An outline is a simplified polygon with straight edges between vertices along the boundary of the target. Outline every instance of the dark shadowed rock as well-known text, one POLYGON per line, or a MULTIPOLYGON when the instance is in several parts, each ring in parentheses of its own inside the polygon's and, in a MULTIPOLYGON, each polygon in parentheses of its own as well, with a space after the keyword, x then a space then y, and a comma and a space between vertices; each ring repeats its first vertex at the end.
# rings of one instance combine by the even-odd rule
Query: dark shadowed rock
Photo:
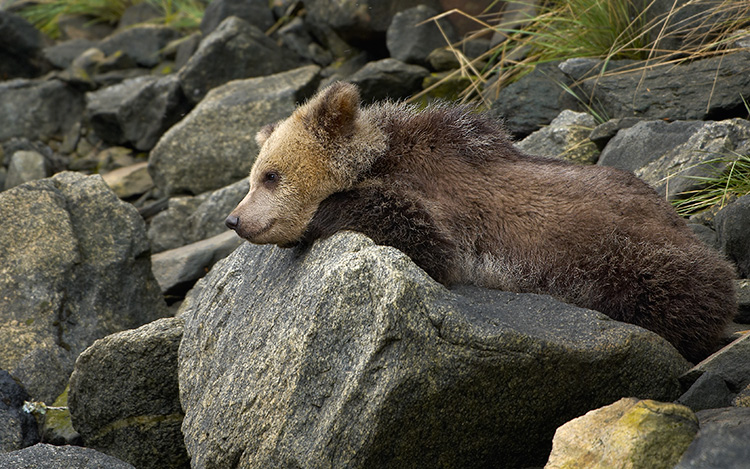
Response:
POLYGON ((280 45, 292 51, 298 55, 316 64, 323 66, 329 65, 333 60, 332 52, 323 48, 314 38, 307 23, 300 17, 296 17, 278 30, 274 37, 278 38, 280 45))
POLYGON ((573 81, 561 72, 556 62, 552 63, 537 65, 533 71, 517 81, 500 90, 497 97, 492 96, 493 101, 490 112, 502 118, 505 124, 515 137, 524 137, 548 124, 565 109, 577 110, 579 105, 576 99, 564 90, 562 85, 571 86, 573 81))
POLYGON ((0 112, 0 142, 15 137, 23 137, 33 140, 45 140, 54 135, 63 135, 77 122, 81 119, 84 107, 84 99, 83 94, 59 80, 38 81, 34 80, 17 79, 6 82, 0 82, 0 103, 2 103, 2 112, 0 112))
POLYGON ((24 402, 31 398, 20 384, 16 382, 6 370, 0 370, 0 453, 21 449, 39 442, 39 434, 36 421, 31 414, 23 411, 24 402))
POLYGON ((750 280, 746 279, 741 279, 737 281, 736 285, 738 300, 738 313, 735 319, 735 321, 741 324, 750 324, 750 280))
MULTIPOLYGON (((750 335, 745 335, 698 364, 679 378, 684 389, 703 386, 711 383, 699 382, 705 374, 710 374, 723 380, 730 391, 736 393, 750 383, 750 335)), ((721 395, 724 391, 716 392, 716 396, 721 395)), ((729 406, 729 400, 725 400, 725 405, 729 406)))
POLYGON ((601 107, 610 118, 635 116, 652 119, 691 120, 723 119, 747 114, 741 96, 750 96, 750 52, 739 52, 718 57, 714 57, 676 66, 672 64, 654 67, 645 70, 635 70, 585 79, 580 85, 582 96, 591 97, 591 102, 601 107))
POLYGON ((201 33, 205 36, 209 34, 217 28, 222 21, 231 16, 235 16, 254 26, 262 31, 266 31, 273 25, 275 21, 267 0, 214 0, 209 3, 204 12, 200 26, 201 33))
POLYGON ((392 58, 388 58, 377 61, 370 62, 345 80, 354 84, 359 87, 362 100, 367 103, 387 99, 397 100, 406 98, 422 89, 422 82, 429 74, 428 70, 420 66, 407 64, 392 58))
POLYGON ((246 178, 221 189, 196 196, 182 196, 169 199, 168 208, 155 216, 151 221, 148 231, 152 252, 157 253, 176 248, 218 235, 226 231, 225 218, 246 195, 249 189, 249 182, 246 178))
POLYGON ((701 411, 696 414, 700 423, 700 429, 696 437, 674 469, 705 469, 709 468, 734 469, 746 469, 750 460, 750 415, 750 408, 733 408, 714 409, 701 411))
POLYGON ((73 424, 87 446, 128 462, 139 468, 178 468, 189 467, 180 429, 183 416, 178 396, 177 367, 177 353, 182 333, 182 319, 164 318, 135 329, 114 334, 96 341, 79 356, 70 379, 69 405, 73 424))
POLYGON ((33 78, 43 73, 48 66, 43 59, 41 52, 43 45, 42 34, 27 21, 16 14, 0 9, 0 81, 12 78, 33 78))
POLYGON ((400 11, 420 5, 425 5, 436 10, 440 8, 439 2, 432 0, 367 0, 355 2, 344 2, 337 0, 304 0, 304 4, 308 14, 307 21, 319 28, 330 27, 348 41, 359 43, 382 41, 387 29, 396 13, 400 11))
POLYGON ((164 77, 144 76, 126 80, 119 84, 86 94, 86 111, 87 117, 97 135, 106 142, 116 145, 129 144, 139 150, 146 151, 151 149, 166 130, 179 120, 188 112, 190 107, 182 92, 177 76, 172 75, 164 77))
POLYGON ((20 380, 33 399, 51 402, 64 390, 76 357, 96 339, 123 329, 132 328, 166 315, 166 306, 151 270, 144 223, 134 207, 120 201, 99 176, 86 177, 75 173, 60 173, 54 177, 21 185, 0 194, 0 265, 0 366, 20 380))
POLYGON ((112 35, 100 42, 98 47, 108 56, 115 55, 118 51, 132 59, 135 64, 148 68, 156 66, 161 60, 161 52, 169 42, 179 37, 179 33, 170 27, 158 25, 142 25, 123 30, 112 35))
POLYGON ((726 381, 719 375, 709 372, 704 372, 676 402, 689 407, 694 411, 716 408, 726 407, 730 405, 735 395, 729 388, 726 381))
POLYGON ((28 448, 8 453, 0 454, 0 469, 97 469, 101 468, 112 469, 136 469, 132 465, 92 449, 75 446, 55 446, 41 443, 28 448))
POLYGON ((198 194, 223 187, 247 176, 258 151, 255 134, 263 126, 289 116, 299 102, 303 101, 315 91, 319 78, 319 67, 307 66, 291 71, 266 77, 233 81, 211 91, 202 102, 181 121, 166 132, 149 155, 149 170, 156 185, 166 193, 172 195, 183 193, 198 194))
POLYGON ((598 163, 604 166, 609 166, 633 172, 662 156, 669 151, 687 142, 690 137, 705 124, 699 121, 678 121, 670 123, 662 120, 655 121, 640 121, 631 127, 620 130, 608 143, 602 151, 598 163))
POLYGON ((428 65, 428 56, 434 50, 453 43, 457 40, 457 36, 452 25, 445 19, 439 20, 442 32, 435 22, 429 20, 438 14, 437 11, 424 5, 420 5, 395 14, 386 34, 386 43, 391 57, 406 63, 411 63, 424 66, 428 65))
POLYGON ((750 277, 750 195, 745 195, 722 209, 716 214, 714 224, 717 234, 720 250, 737 265, 739 277, 745 278, 750 277))
POLYGON ((665 340, 638 327, 613 321, 605 315, 560 303, 546 296, 515 294, 469 287, 450 292, 432 280, 398 250, 375 245, 359 233, 340 233, 303 251, 245 244, 216 266, 193 290, 182 306, 185 328, 179 356, 181 402, 186 413, 182 430, 194 467, 312 467, 323 461, 332 467, 512 467, 544 463, 555 428, 571 418, 627 395, 670 400, 679 392, 676 377, 689 366, 665 340))
POLYGON ((191 101, 198 102, 213 88, 233 80, 269 75, 302 66, 303 62, 291 52, 283 49, 256 27, 237 17, 230 17, 225 20, 211 33, 204 37, 198 49, 179 72, 179 78, 185 94, 191 101))

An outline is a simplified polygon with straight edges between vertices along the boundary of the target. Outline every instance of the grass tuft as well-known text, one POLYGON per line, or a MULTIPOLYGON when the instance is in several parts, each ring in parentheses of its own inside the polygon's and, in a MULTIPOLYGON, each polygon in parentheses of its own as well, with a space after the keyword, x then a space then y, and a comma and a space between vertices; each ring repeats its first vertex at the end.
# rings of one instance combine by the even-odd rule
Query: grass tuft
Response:
POLYGON ((685 217, 716 207, 722 208, 729 202, 744 195, 750 194, 750 155, 742 155, 732 151, 729 155, 724 156, 701 163, 726 169, 707 176, 690 176, 689 178, 701 184, 701 188, 681 193, 679 197, 672 202, 678 214, 685 217))
POLYGON ((91 19, 91 24, 104 23, 115 25, 128 7, 146 2, 151 4, 161 13, 160 17, 148 23, 164 24, 180 30, 194 30, 198 28, 206 5, 200 0, 39 0, 38 2, 29 4, 18 11, 19 15, 23 17, 48 36, 54 39, 60 38, 59 20, 67 16, 83 16, 91 19))

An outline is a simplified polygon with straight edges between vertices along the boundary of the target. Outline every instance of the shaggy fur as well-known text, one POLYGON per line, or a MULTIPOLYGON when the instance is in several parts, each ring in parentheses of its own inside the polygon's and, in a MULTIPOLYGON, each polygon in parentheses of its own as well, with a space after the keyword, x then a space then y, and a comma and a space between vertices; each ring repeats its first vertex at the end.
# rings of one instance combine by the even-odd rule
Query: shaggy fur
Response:
POLYGON ((228 224, 249 241, 287 246, 320 238, 347 229, 364 233, 378 243, 394 246, 405 252, 432 277, 446 285, 467 283, 518 292, 548 293, 570 303, 604 312, 612 318, 643 326, 665 337, 687 358, 696 362, 714 350, 736 307, 732 267, 716 253, 705 247, 658 194, 632 174, 606 167, 574 165, 563 161, 526 155, 515 149, 500 124, 465 107, 435 106, 422 111, 405 104, 386 103, 360 108, 356 87, 338 83, 321 92, 288 119, 259 133, 258 140, 263 146, 252 171, 250 193, 228 219, 228 224), (276 182, 268 185, 267 174, 276 174, 276 182))

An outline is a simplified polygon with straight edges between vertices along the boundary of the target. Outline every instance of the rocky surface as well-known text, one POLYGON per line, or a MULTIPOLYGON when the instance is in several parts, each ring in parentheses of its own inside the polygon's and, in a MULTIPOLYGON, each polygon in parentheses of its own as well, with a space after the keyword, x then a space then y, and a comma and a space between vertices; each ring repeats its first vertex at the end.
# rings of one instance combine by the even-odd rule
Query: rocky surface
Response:
POLYGON ((124 462, 115 458, 92 449, 75 446, 56 446, 41 443, 27 448, 6 453, 0 453, 0 469, 91 469, 96 468, 119 469, 136 469, 133 465, 124 462))
POLYGON ((317 87, 319 67, 312 65, 269 77, 233 81, 212 90, 194 110, 164 135, 151 153, 149 161, 149 170, 156 185, 165 193, 175 195, 183 193, 197 194, 220 188, 247 176, 258 150, 254 137, 261 127, 287 117, 299 102, 311 95, 317 87))
POLYGON ((669 66, 647 67, 641 63, 627 62, 613 66, 629 67, 632 71, 619 70, 617 74, 599 76, 588 67, 580 67, 581 73, 567 73, 573 81, 582 81, 577 87, 580 96, 586 96, 594 103, 598 103, 609 118, 634 116, 652 119, 689 120, 710 120, 722 116, 746 116, 742 96, 750 96, 750 52, 742 51, 737 53, 708 58, 681 65, 678 71, 669 66))
POLYGON ((212 89, 231 80, 270 75, 304 65, 303 61, 295 57, 291 52, 282 49, 259 29, 239 18, 232 16, 223 21, 217 28, 203 38, 197 50, 181 70, 178 75, 183 90, 187 98, 197 103, 212 89))
POLYGON ((59 80, 51 80, 39 81, 23 79, 0 82, 0 102, 2 102, 2 112, 0 112, 0 142, 13 138, 25 137, 29 139, 46 140, 55 135, 63 134, 71 129, 75 123, 82 118, 84 107, 84 98, 82 93, 69 87, 63 82, 59 80))
POLYGON ((338 467, 449 466, 515 465, 544 462, 554 427, 571 417, 618 398, 633 395, 667 400, 677 397, 677 377, 688 365, 662 338, 637 327, 612 321, 602 314, 565 305, 543 296, 522 295, 470 288, 448 292, 395 249, 377 246, 361 235, 343 232, 305 252, 245 244, 213 269, 190 294, 182 311, 186 326, 179 357, 180 398, 186 413, 183 430, 193 466, 304 467, 325 460, 338 467), (536 442, 529 441, 528 435, 545 435, 536 442))
POLYGON ((34 399, 51 402, 64 390, 76 357, 96 339, 119 330, 135 327, 166 315, 166 307, 150 268, 145 224, 132 206, 120 201, 98 176, 85 176, 73 173, 61 173, 52 178, 21 185, 0 194, 0 259, 0 320, 4 326, 0 329, 0 368, 7 370, 19 380, 34 399))
POLYGON ((558 68, 559 62, 540 65, 522 79, 515 82, 500 90, 498 96, 493 99, 490 111, 504 121, 510 132, 517 137, 524 137, 548 124, 565 109, 578 110, 578 101, 563 89, 561 84, 570 87, 573 81, 558 68))
POLYGON ((182 320, 175 318, 165 318, 135 329, 110 335, 97 341, 78 357, 70 381, 69 406, 73 424, 80 434, 85 445, 132 464, 139 468, 178 468, 189 467, 180 429, 183 416, 178 397, 177 368, 177 352, 182 334, 182 320))
MULTIPOLYGON (((131 467, 88 449, 40 445, 14 452, 37 442, 92 445, 142 468, 186 464, 186 455, 157 446, 180 439, 174 375, 180 370, 182 401, 190 405, 182 428, 195 468, 209 461, 250 461, 258 467, 301 464, 317 456, 362 466, 391 464, 480 466, 501 454, 508 468, 546 462, 554 430, 566 421, 623 397, 676 399, 697 414, 701 429, 678 467, 745 464, 750 381, 747 339, 737 340, 691 370, 652 334, 543 298, 471 289, 449 292, 433 284, 404 257, 349 234, 307 252, 243 246, 227 261, 211 267, 239 243, 222 221, 247 190, 247 174, 258 150, 253 134, 262 126, 284 118, 314 91, 339 79, 359 84, 364 100, 406 99, 452 73, 452 78, 418 99, 421 106, 439 97, 454 100, 470 82, 433 21, 416 25, 453 5, 443 1, 303 1, 211 0, 198 32, 141 23, 159 16, 151 3, 131 6, 115 26, 73 16, 60 20, 61 39, 48 39, 14 13, 24 2, 0 1, 0 191, 0 341, 0 432, 0 467, 131 467), (209 270, 214 273, 187 295, 183 308, 188 327, 178 367, 179 321, 171 319, 119 334, 169 314, 164 298, 176 309, 194 282, 209 270), (65 388, 77 356, 95 340, 111 334, 82 358, 71 403, 77 428, 70 427, 65 388), (36 414, 41 429, 34 428, 22 400, 42 401, 63 408, 36 414), (209 319, 200 324, 195 311, 203 311, 209 319)), ((492 83, 474 82, 486 105, 530 151, 554 156, 585 149, 583 160, 634 171, 672 200, 750 150, 747 107, 750 44, 738 39, 731 54, 664 66, 632 61, 577 59, 544 64, 498 92, 492 83)), ((747 196, 691 218, 691 228, 738 265, 740 309, 726 344, 749 328, 747 196)), ((679 28, 699 18, 702 31, 722 22, 723 16, 707 2, 651 1, 643 15, 665 33, 661 46, 679 48, 693 40, 679 28)), ((446 35, 466 38, 467 25, 454 13, 439 22, 446 35)), ((493 38, 472 39, 456 46, 469 58, 485 53, 493 38)), ((607 435, 607 423, 596 423, 590 432, 607 435)))
POLYGON ((718 122, 706 122, 681 145, 670 149, 664 154, 633 172, 669 199, 676 199, 681 193, 701 187, 700 177, 711 177, 727 167, 729 159, 735 159, 740 155, 750 154, 750 120, 737 118, 718 122), (717 162, 721 157, 725 160, 717 162))
POLYGON ((629 127, 619 129, 607 143, 598 160, 598 164, 605 166, 610 166, 633 172, 645 166, 674 148, 684 144, 695 133, 704 125, 701 121, 680 121, 670 122, 658 120, 642 120, 629 127))
POLYGON ((727 408, 706 410, 697 413, 701 428, 696 438, 687 449, 675 469, 723 468, 734 469, 742 469, 750 459, 750 447, 746 444, 750 436, 750 408, 727 408))
POLYGON ((565 110, 552 120, 548 126, 534 132, 515 145, 526 153, 538 155, 546 155, 579 163, 588 164, 595 163, 599 157, 599 151, 595 144, 587 138, 597 125, 594 117, 586 113, 581 113, 569 110, 565 110))

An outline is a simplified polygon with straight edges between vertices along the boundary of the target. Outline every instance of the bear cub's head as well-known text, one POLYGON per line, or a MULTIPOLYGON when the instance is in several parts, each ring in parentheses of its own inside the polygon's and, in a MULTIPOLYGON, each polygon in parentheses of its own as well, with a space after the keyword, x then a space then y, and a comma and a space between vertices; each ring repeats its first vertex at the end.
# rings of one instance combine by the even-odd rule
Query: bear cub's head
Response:
POLYGON ((261 129, 256 136, 260 151, 250 173, 250 189, 246 196, 226 219, 227 226, 235 230, 239 236, 257 244, 276 244, 283 247, 293 246, 299 241, 321 202, 330 195, 351 188, 370 167, 375 159, 386 150, 386 135, 377 125, 366 107, 361 109, 358 89, 354 85, 338 82, 324 89, 295 111, 289 118, 261 129))

